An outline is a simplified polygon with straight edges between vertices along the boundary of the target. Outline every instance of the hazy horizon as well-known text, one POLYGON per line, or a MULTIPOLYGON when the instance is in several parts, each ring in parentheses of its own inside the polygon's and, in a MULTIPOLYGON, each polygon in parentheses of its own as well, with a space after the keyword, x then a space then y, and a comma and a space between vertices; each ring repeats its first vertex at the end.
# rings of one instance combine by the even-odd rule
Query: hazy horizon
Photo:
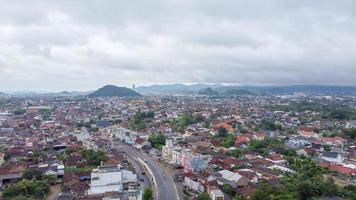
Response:
MULTIPOLYGON (((278 87, 300 86, 326 86, 351 87, 355 87, 356 89, 356 85, 346 85, 324 84, 287 84, 283 85, 263 84, 235 84, 229 83, 231 84, 221 83, 158 83, 154 84, 140 85, 135 85, 135 88, 145 87, 158 86, 162 86, 183 85, 189 86, 196 85, 206 85, 207 87, 212 86, 218 86, 220 85, 224 87, 278 87)), ((56 89, 50 90, 42 90, 38 89, 30 90, 23 89, 7 90, 0 90, 0 92, 11 94, 19 94, 34 93, 43 94, 50 93, 71 92, 92 92, 107 85, 112 85, 120 87, 126 87, 132 89, 133 85, 129 86, 123 85, 110 84, 106 84, 97 87, 84 90, 64 89, 54 90, 56 89)))
POLYGON ((348 0, 335 1, 309 0, 273 0, 269 1, 255 0, 248 1, 240 0, 230 0, 214 1, 208 0, 186 1, 182 0, 132 1, 112 0, 46 1, 37 0, 33 1, 3 1, 0 10, 0 91, 86 91, 96 89, 108 84, 128 87, 164 83, 168 84, 185 83, 220 83, 250 85, 356 85, 356 38, 356 1, 348 0))

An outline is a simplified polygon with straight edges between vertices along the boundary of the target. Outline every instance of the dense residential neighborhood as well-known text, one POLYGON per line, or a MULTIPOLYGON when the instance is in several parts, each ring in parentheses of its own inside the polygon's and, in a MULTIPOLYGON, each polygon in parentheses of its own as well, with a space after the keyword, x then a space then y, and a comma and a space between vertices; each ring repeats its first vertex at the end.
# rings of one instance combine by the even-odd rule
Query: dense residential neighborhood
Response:
POLYGON ((304 199, 312 197, 323 199, 333 198, 348 199, 355 199, 356 183, 356 145, 355 138, 356 100, 354 96, 292 95, 258 96, 254 95, 214 96, 200 95, 121 97, 49 96, 32 96, 2 97, 0 101, 0 143, 1 147, 0 160, 0 183, 3 199, 18 199, 19 195, 27 199, 138 199, 153 198, 168 199, 168 194, 177 199, 202 199, 206 197, 213 200, 234 199, 270 199, 304 199), (173 185, 172 192, 166 192, 158 186, 166 181, 173 185), (157 169, 161 171, 159 177, 155 174, 157 169))

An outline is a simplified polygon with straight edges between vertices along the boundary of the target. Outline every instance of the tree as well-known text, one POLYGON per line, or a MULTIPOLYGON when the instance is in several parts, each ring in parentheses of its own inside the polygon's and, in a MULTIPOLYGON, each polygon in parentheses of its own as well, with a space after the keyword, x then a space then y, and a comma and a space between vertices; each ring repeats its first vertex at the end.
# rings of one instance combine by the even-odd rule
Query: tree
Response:
POLYGON ((348 137, 352 139, 356 139, 356 128, 350 128, 352 129, 348 129, 344 130, 345 135, 348 137))
POLYGON ((161 133, 152 133, 151 135, 150 133, 148 140, 154 148, 159 149, 157 150, 161 150, 163 145, 165 145, 165 143, 166 137, 161 133))
POLYGON ((328 145, 323 145, 324 151, 329 152, 331 151, 331 147, 328 145))
POLYGON ((35 200, 32 198, 27 197, 20 195, 22 196, 17 196, 17 197, 10 199, 13 200, 35 200))
POLYGON ((152 200, 153 198, 153 192, 151 188, 146 188, 144 191, 143 196, 143 200, 152 200))
POLYGON ((228 148, 234 145, 235 143, 235 136, 231 134, 227 135, 224 139, 223 137, 222 144, 224 147, 228 148))
POLYGON ((209 194, 205 192, 204 193, 200 193, 197 198, 197 200, 211 200, 211 198, 209 194))
POLYGON ((24 199, 20 196, 23 196, 27 198, 25 199, 43 199, 49 191, 49 185, 47 181, 30 181, 26 179, 23 179, 23 180, 4 189, 3 196, 7 199, 17 199, 15 198, 24 199))
POLYGON ((341 191, 342 195, 348 199, 356 199, 356 186, 351 185, 347 185, 349 186, 345 186, 344 189, 343 187, 341 191))
POLYGON ((51 185, 54 185, 55 184, 57 179, 56 175, 50 174, 48 175, 44 175, 44 179, 51 185))
POLYGON ((318 196, 317 193, 317 189, 314 184, 313 184, 309 181, 303 181, 305 182, 301 182, 297 187, 297 192, 298 192, 301 199, 302 200, 306 200, 311 197, 318 196))
POLYGON ((22 174, 22 178, 25 179, 29 180, 36 179, 40 179, 42 175, 43 174, 39 171, 35 169, 27 169, 23 170, 22 174))
POLYGON ((236 149, 229 151, 229 153, 228 154, 236 158, 240 158, 240 157, 242 154, 241 150, 237 149, 236 149))
POLYGON ((326 181, 319 182, 319 184, 317 184, 317 187, 321 193, 325 196, 332 196, 336 194, 338 194, 338 189, 334 183, 334 182, 333 178, 329 177, 326 181))
POLYGON ((222 126, 221 125, 218 129, 218 136, 221 137, 226 137, 228 134, 227 130, 225 130, 227 129, 222 126))
POLYGON ((272 130, 272 131, 276 130, 277 127, 276 127, 275 123, 271 122, 273 121, 267 120, 263 120, 261 125, 262 127, 262 129, 267 130, 272 130))
POLYGON ((180 115, 178 119, 173 119, 170 123, 174 130, 177 131, 182 132, 190 125, 196 123, 203 122, 204 119, 202 115, 194 115, 187 113, 182 113, 184 114, 180 115))
POLYGON ((235 196, 236 192, 235 192, 234 188, 233 188, 228 184, 224 184, 221 189, 222 189, 222 191, 231 196, 235 196))
POLYGON ((5 199, 10 199, 10 198, 18 195, 22 193, 21 192, 20 188, 16 185, 11 185, 7 187, 6 187, 3 192, 3 197, 5 197, 5 199))
POLYGON ((107 154, 103 151, 100 150, 96 151, 92 149, 86 149, 82 151, 82 155, 87 161, 90 165, 96 166, 100 165, 102 161, 106 161, 108 158, 107 154))

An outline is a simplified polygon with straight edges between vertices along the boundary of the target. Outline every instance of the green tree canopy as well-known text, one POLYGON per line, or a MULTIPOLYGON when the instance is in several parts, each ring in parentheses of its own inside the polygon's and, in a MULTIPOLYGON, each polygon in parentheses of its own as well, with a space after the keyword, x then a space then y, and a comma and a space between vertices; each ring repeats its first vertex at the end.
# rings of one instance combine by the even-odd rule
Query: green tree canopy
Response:
POLYGON ((218 136, 221 137, 226 137, 228 134, 227 130, 225 130, 227 129, 222 126, 221 125, 218 129, 218 136))
POLYGON ((154 148, 161 150, 163 145, 165 145, 165 141, 166 139, 165 135, 164 135, 161 133, 152 133, 151 135, 150 133, 148 140, 154 148))
POLYGON ((151 188, 146 188, 144 191, 143 196, 143 200, 152 200, 153 198, 153 192, 151 188))
POLYGON ((92 165, 96 166, 100 165, 102 161, 106 161, 108 158, 107 154, 103 151, 100 150, 96 151, 92 149, 86 149, 82 151, 82 155, 87 161, 90 165, 92 165))
POLYGON ((205 192, 204 193, 200 193, 197 198, 197 200, 211 200, 211 198, 209 194, 205 192))

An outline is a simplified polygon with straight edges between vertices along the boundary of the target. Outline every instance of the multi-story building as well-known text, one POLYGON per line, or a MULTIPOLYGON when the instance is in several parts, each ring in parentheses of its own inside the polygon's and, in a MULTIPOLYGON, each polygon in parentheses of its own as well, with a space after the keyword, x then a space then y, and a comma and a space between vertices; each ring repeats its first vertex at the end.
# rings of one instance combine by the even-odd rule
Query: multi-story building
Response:
POLYGON ((118 128, 114 130, 113 135, 114 138, 119 140, 127 144, 133 145, 135 142, 135 140, 140 136, 137 133, 137 132, 129 130, 129 129, 122 128, 118 128))
POLYGON ((130 200, 136 200, 136 195, 137 197, 138 190, 132 188, 133 185, 136 185, 137 181, 137 175, 130 171, 121 169, 120 165, 116 166, 100 166, 92 171, 91 176, 91 180, 89 194, 103 194, 109 192, 116 192, 120 194, 124 194, 129 197, 130 200))
POLYGON ((212 158, 210 155, 203 155, 195 153, 194 153, 189 149, 184 149, 174 146, 171 140, 167 139, 166 144, 162 149, 162 154, 163 158, 169 162, 169 163, 174 164, 182 165, 184 167, 184 171, 187 172, 200 172, 205 170, 208 166, 208 165, 212 158))

